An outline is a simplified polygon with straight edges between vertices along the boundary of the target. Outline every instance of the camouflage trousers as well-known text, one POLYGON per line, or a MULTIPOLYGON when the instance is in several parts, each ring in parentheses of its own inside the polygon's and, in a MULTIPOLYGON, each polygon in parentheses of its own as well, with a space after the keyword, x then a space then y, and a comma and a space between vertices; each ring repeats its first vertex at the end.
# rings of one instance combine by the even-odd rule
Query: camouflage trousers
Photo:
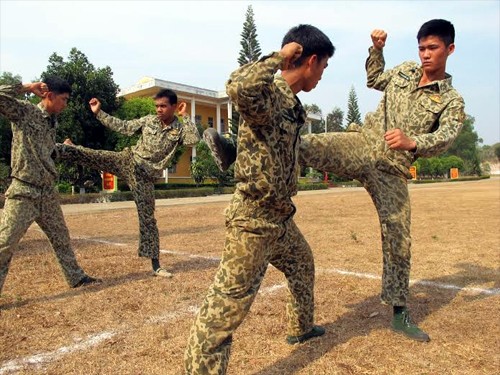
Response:
POLYGON ((299 164, 323 171, 328 171, 340 176, 359 180, 370 195, 377 211, 381 228, 383 260, 383 267, 381 301, 394 306, 406 306, 409 288, 411 250, 411 236, 410 232, 411 218, 410 202, 405 170, 387 156, 393 153, 386 151, 382 136, 375 140, 373 133, 353 132, 331 133, 306 135, 302 139, 299 154, 299 164))
POLYGON ((133 153, 128 148, 120 152, 100 150, 96 150, 79 146, 74 146, 64 145, 60 150, 59 155, 59 159, 68 161, 101 171, 111 173, 126 181, 133 195, 138 214, 140 235, 139 240, 138 256, 157 259, 159 258, 159 233, 156 220, 154 215, 155 207, 155 203, 153 175, 153 171, 147 171, 135 162, 133 153))
POLYGON ((6 199, 0 224, 0 294, 7 275, 13 254, 19 242, 30 226, 35 221, 47 236, 52 246, 61 269, 69 286, 74 286, 86 275, 78 264, 70 242, 70 237, 59 202, 58 194, 53 187, 46 190, 25 183, 14 178, 6 194, 6 199))
POLYGON ((261 208, 257 208, 236 192, 226 214, 226 237, 223 255, 214 280, 202 304, 191 329, 185 357, 185 374, 225 374, 228 363, 233 333, 245 318, 256 296, 269 263, 285 274, 288 285, 288 300, 286 308, 289 335, 298 336, 312 330, 314 315, 314 261, 311 249, 292 218, 277 220, 267 217, 261 208))

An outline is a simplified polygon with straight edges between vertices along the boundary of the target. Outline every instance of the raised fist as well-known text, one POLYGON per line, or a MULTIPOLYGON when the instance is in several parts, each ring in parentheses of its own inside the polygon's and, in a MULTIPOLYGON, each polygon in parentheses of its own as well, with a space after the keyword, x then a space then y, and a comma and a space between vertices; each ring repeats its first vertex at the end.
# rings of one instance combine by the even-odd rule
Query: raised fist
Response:
POLYGON ((284 57, 282 68, 282 70, 286 70, 291 68, 293 67, 293 63, 301 56, 303 51, 303 47, 299 44, 295 42, 291 42, 283 46, 280 52, 279 51, 280 55, 284 57))
POLYGON ((383 30, 380 30, 376 29, 372 31, 371 36, 373 47, 378 50, 382 50, 384 48, 387 37, 387 33, 383 30))

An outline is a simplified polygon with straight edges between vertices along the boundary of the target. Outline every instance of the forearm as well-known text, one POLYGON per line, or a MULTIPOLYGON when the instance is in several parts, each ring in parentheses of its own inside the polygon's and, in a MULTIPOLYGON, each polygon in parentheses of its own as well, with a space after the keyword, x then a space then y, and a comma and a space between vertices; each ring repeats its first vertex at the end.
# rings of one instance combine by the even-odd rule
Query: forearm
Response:
POLYGON ((21 83, 10 85, 0 85, 0 114, 4 116, 11 121, 17 121, 20 116, 20 108, 28 104, 16 98, 25 92, 26 92, 23 84, 21 83))
POLYGON ((266 112, 258 109, 263 109, 271 108, 274 89, 274 75, 280 69, 283 62, 283 58, 277 51, 272 54, 265 56, 255 63, 246 65, 232 73, 229 80, 226 85, 227 94, 235 104, 242 115, 247 118, 251 117, 257 122, 265 120, 266 112))
POLYGON ((183 130, 183 134, 182 143, 187 146, 193 146, 199 142, 200 141, 200 137, 196 124, 191 121, 191 117, 186 114, 182 116, 183 130))
POLYGON ((96 117, 102 124, 110 129, 121 133, 130 136, 134 134, 141 126, 141 119, 131 120, 122 120, 112 116, 108 114, 102 110, 98 110, 100 111, 96 115, 96 117))
POLYGON ((385 64, 385 60, 383 54, 383 50, 370 47, 369 50, 369 55, 365 63, 365 66, 367 78, 367 87, 374 88, 382 91, 387 83, 381 77, 384 72, 385 64))

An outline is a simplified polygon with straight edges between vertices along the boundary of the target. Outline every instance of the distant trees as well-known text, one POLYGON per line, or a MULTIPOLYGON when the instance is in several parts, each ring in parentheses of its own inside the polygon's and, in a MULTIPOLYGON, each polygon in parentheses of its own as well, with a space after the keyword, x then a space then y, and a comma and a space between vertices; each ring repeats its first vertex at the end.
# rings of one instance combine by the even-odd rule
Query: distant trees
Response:
POLYGON ((461 131, 454 142, 443 156, 444 157, 452 155, 458 156, 460 158, 465 162, 461 170, 462 174, 469 175, 480 175, 481 173, 480 160, 478 147, 478 143, 483 141, 478 136, 474 128, 475 119, 471 116, 467 115, 463 125, 461 131))
POLYGON ((58 142, 70 137, 75 143, 96 149, 106 149, 110 150, 114 148, 114 144, 108 141, 114 138, 109 136, 110 130, 101 125, 90 110, 88 103, 93 96, 101 101, 103 110, 109 113, 113 112, 120 106, 116 99, 118 91, 118 86, 113 80, 111 68, 107 66, 103 68, 95 68, 84 54, 76 48, 72 48, 66 61, 54 52, 49 58, 49 64, 41 76, 42 79, 49 75, 56 75, 67 80, 72 87, 73 91, 67 108, 59 117, 59 126, 57 134, 58 142))
POLYGON ((346 120, 346 127, 350 125, 351 123, 355 123, 361 125, 362 125, 361 116, 358 103, 358 99, 353 85, 351 88, 348 97, 348 106, 346 120))
POLYGON ((345 130, 346 129, 342 126, 343 122, 344 112, 338 107, 334 107, 334 109, 328 114, 326 119, 327 125, 327 131, 330 132, 340 132, 345 130))

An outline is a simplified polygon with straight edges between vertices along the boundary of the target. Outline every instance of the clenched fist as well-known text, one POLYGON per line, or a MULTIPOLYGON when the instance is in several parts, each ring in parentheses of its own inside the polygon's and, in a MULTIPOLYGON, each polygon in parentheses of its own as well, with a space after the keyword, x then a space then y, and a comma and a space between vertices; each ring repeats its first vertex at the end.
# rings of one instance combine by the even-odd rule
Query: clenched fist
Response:
POLYGON ((372 31, 371 36, 373 47, 378 50, 382 50, 384 48, 386 41, 387 37, 387 33, 383 30, 376 29, 372 31))
POLYGON ((303 51, 303 47, 299 44, 295 42, 291 42, 283 46, 279 54, 284 57, 282 65, 282 70, 286 70, 292 68, 294 63, 301 55, 303 51))

